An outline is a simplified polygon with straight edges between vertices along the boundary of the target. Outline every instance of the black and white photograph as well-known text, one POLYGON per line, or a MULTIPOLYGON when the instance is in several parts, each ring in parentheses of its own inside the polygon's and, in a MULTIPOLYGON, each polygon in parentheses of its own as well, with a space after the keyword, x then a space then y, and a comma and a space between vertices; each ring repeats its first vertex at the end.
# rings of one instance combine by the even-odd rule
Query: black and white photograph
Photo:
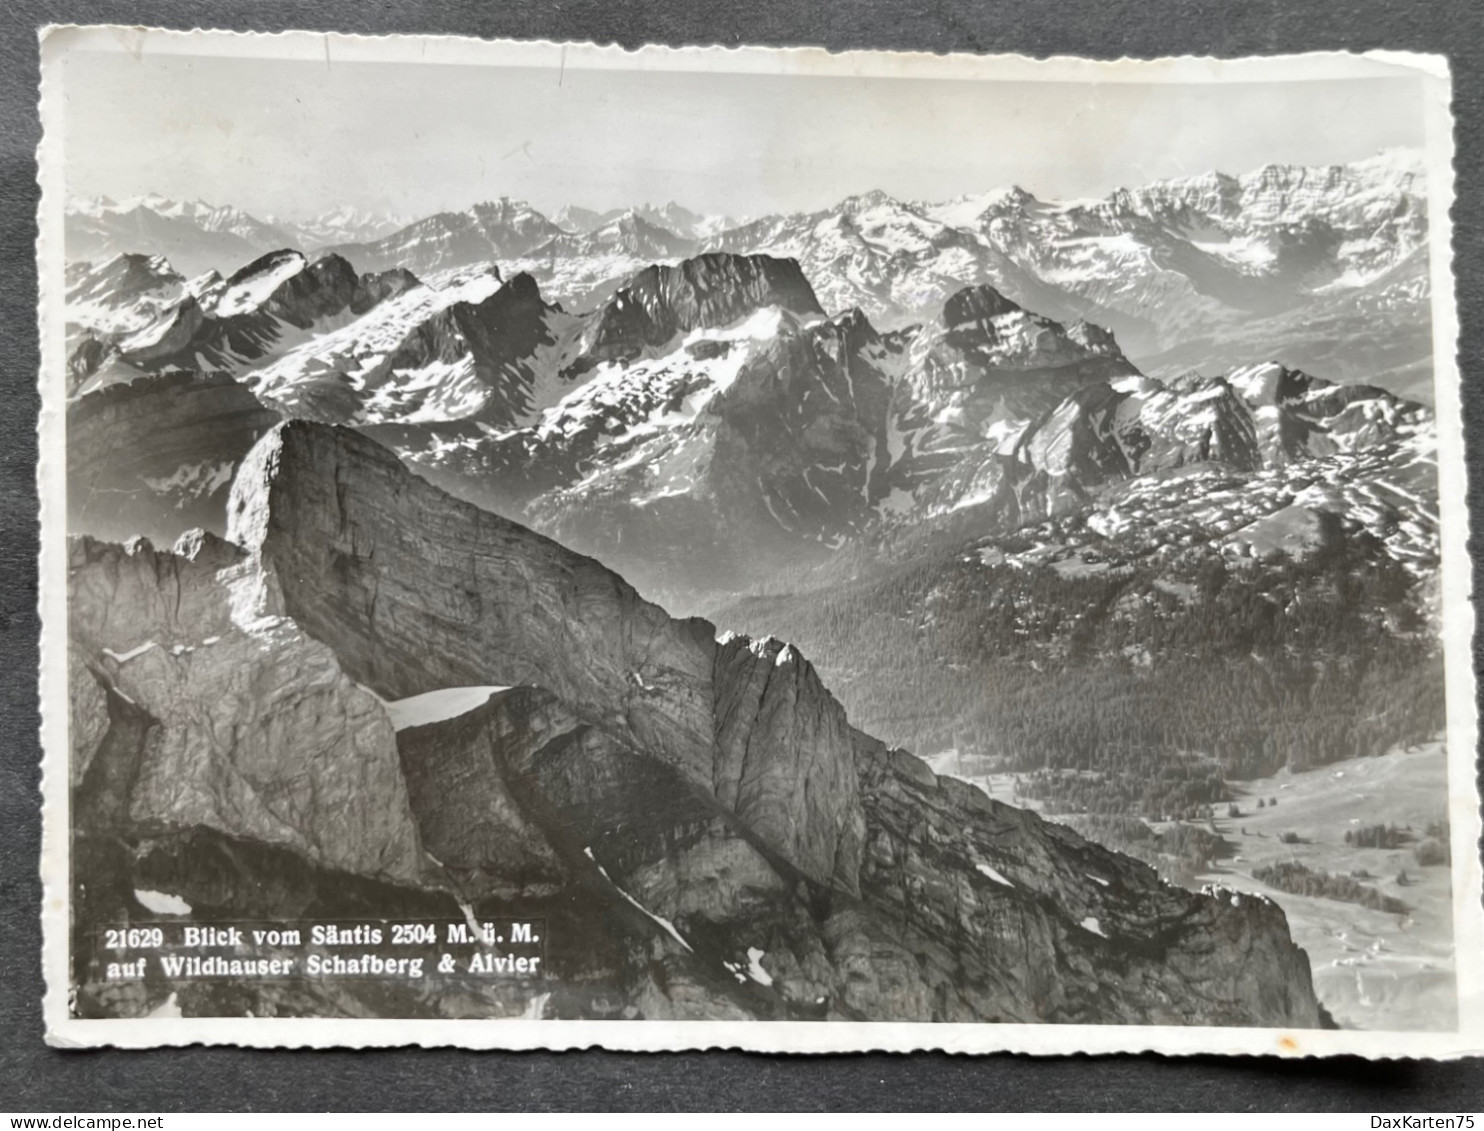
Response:
POLYGON ((1484 1051, 1484 950, 1466 517, 1448 217, 1453 190, 1447 68, 1438 57, 1392 54, 1106 62, 772 49, 644 49, 447 39, 97 29, 53 28, 43 37, 41 487, 48 1039, 69 1046, 205 1043, 656 1049, 1134 1051, 1456 1056, 1484 1051))

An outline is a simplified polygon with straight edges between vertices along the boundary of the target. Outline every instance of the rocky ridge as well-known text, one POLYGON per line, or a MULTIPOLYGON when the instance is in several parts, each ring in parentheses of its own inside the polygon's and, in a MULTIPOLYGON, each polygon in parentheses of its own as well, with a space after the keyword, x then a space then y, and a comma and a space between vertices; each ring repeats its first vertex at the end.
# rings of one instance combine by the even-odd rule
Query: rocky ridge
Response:
MULTIPOLYGON (((250 453, 233 484, 229 541, 194 533, 169 552, 76 540, 70 567, 77 793, 84 914, 145 918, 132 890, 169 891, 201 922, 265 912, 327 914, 376 904, 382 915, 471 904, 482 914, 539 909, 554 924, 548 984, 503 980, 496 988, 436 987, 396 1004, 423 1016, 510 1015, 533 1007, 550 1016, 749 1017, 1321 1025, 1306 965, 1275 906, 1261 899, 1193 894, 1162 884, 1149 869, 932 773, 919 761, 856 732, 803 657, 778 641, 722 638, 704 620, 675 621, 599 564, 416 480, 390 453, 350 430, 297 421, 274 427, 250 453), (397 705, 421 694, 478 685, 484 702, 453 717, 396 729, 397 705), (130 849, 94 850, 97 836, 130 849)), ((222 994, 203 983, 178 995, 185 1012, 377 1009, 377 991, 283 984, 222 994)), ((127 1001, 87 986, 84 1009, 143 1012, 166 987, 127 1001)))

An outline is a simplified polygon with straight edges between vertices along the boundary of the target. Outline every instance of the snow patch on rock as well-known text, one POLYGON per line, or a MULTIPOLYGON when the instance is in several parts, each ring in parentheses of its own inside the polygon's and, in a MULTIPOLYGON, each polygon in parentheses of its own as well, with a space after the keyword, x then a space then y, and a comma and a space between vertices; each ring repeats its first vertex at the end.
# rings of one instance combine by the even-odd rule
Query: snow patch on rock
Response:
POLYGON ((1000 872, 989 864, 978 862, 975 866, 977 871, 993 881, 1004 886, 1013 888, 1014 884, 1000 872))
POLYGON ((467 686, 441 689, 393 701, 386 701, 384 705, 394 727, 398 731, 455 718, 483 706, 495 693, 509 689, 501 686, 467 686))
POLYGON ((249 312, 256 309, 266 302, 281 285, 300 273, 308 265, 306 257, 297 252, 275 260, 253 275, 237 281, 227 288, 216 305, 215 312, 221 318, 249 312))
POLYGON ((693 952, 693 948, 680 934, 671 921, 652 912, 613 881, 603 866, 597 863, 590 847, 584 847, 584 853, 597 867, 601 875, 624 899, 663 929, 688 952, 693 952))
POLYGON ((158 641, 151 639, 123 653, 119 653, 106 647, 101 650, 103 654, 119 663, 124 663, 134 659, 159 646, 158 641))
POLYGON ((773 979, 761 965, 761 961, 766 952, 756 947, 750 947, 747 952, 748 960, 748 976, 757 982, 765 986, 772 986, 773 979))
POLYGON ((184 899, 176 895, 150 890, 135 889, 133 893, 135 899, 148 910, 156 914, 176 916, 190 915, 192 908, 184 899))

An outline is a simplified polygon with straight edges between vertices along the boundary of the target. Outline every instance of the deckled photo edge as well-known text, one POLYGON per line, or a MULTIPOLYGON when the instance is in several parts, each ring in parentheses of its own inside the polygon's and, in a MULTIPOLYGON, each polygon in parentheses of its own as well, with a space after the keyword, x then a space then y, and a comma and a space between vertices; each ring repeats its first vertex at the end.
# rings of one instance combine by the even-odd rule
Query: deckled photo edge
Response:
POLYGON ((41 718, 42 776, 42 853, 38 863, 42 887, 42 972, 45 986, 42 1004, 48 1043, 65 1044, 70 984, 67 956, 70 927, 70 791, 68 787, 68 690, 65 625, 67 621, 65 531, 65 417, 54 382, 46 378, 64 362, 60 278, 63 250, 62 211, 66 191, 61 139, 62 102, 57 58, 62 48, 51 26, 37 32, 41 61, 38 104, 42 130, 37 155, 40 196, 37 216, 38 322, 40 351, 37 488, 40 506, 40 542, 38 554, 38 598, 41 627, 38 697, 41 718))
POLYGON ((1095 58, 1068 55, 1034 56, 1017 53, 935 52, 863 49, 836 50, 810 45, 645 44, 638 47, 589 41, 490 39, 445 34, 423 35, 345 33, 332 30, 237 31, 116 25, 56 24, 40 28, 41 40, 65 49, 136 53, 209 54, 324 61, 336 45, 349 50, 345 62, 408 62, 479 66, 510 65, 538 68, 559 65, 622 69, 694 70, 765 74, 814 73, 856 77, 1067 81, 1142 82, 1175 79, 1194 82, 1242 82, 1290 77, 1285 70, 1296 61, 1313 71, 1305 81, 1377 76, 1409 69, 1449 80, 1447 56, 1433 53, 1388 50, 1295 52, 1227 57, 1201 55, 1095 58))
MULTIPOLYGON (((1456 200, 1454 124, 1451 106, 1452 82, 1446 59, 1434 56, 1426 60, 1431 80, 1426 110, 1430 161, 1430 216, 1437 218, 1431 231, 1430 260, 1434 296, 1446 296, 1446 301, 1434 300, 1434 351, 1440 446, 1439 489, 1441 555, 1445 608, 1444 628, 1447 682, 1450 822, 1455 824, 1452 853, 1455 861, 1455 944, 1459 953, 1484 954, 1484 873, 1479 852, 1483 835, 1479 789, 1477 690, 1473 659, 1477 614, 1472 595, 1472 567, 1462 400, 1462 376, 1458 363, 1459 333, 1453 247, 1453 210, 1456 200)), ((1461 1016, 1471 1016, 1474 1025, 1484 1032, 1484 971, 1479 963, 1460 963, 1457 970, 1461 1016)))

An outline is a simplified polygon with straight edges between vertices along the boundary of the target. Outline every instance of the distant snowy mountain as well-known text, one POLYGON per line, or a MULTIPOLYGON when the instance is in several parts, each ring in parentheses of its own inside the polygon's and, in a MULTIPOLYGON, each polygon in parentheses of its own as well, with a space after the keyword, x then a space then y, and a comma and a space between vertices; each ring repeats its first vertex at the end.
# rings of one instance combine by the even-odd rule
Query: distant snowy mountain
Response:
POLYGON ((738 221, 729 216, 698 214, 673 201, 658 206, 646 204, 624 209, 597 211, 573 205, 565 205, 552 214, 553 221, 566 232, 579 235, 593 231, 628 213, 638 216, 648 223, 688 240, 696 240, 715 235, 737 226, 738 221))
POLYGON ((669 230, 686 239, 697 240, 716 235, 737 226, 738 221, 731 217, 723 215, 708 215, 696 213, 675 202, 671 201, 661 206, 645 205, 633 209, 637 214, 655 225, 669 230))
POLYGON ((272 223, 293 237, 293 246, 308 252, 340 244, 374 242, 406 227, 409 222, 407 218, 362 210, 350 205, 340 205, 314 217, 298 221, 274 219, 272 223))
POLYGON ((332 251, 367 271, 403 268, 423 277, 473 266, 496 265, 506 277, 530 273, 547 300, 570 311, 592 311, 627 279, 651 263, 674 263, 700 249, 796 258, 828 313, 860 309, 882 330, 931 321, 948 297, 966 286, 987 285, 1022 306, 1064 323, 1084 320, 1110 329, 1142 371, 1166 379, 1196 367, 1213 374, 1262 355, 1277 356, 1333 381, 1374 381, 1404 394, 1429 401, 1431 372, 1425 183, 1419 154, 1400 149, 1342 166, 1269 165, 1241 176, 1212 173, 1118 190, 1101 199, 1050 203, 1014 186, 934 203, 897 200, 879 191, 859 194, 817 211, 767 216, 741 224, 670 203, 603 212, 568 205, 550 216, 508 198, 403 224, 343 207, 301 224, 264 222, 237 210, 153 197, 75 202, 68 212, 68 259, 98 264, 120 253, 162 255, 186 277, 214 269, 224 274, 257 255, 285 248, 332 251))
POLYGON ((504 198, 479 204, 463 212, 438 214, 416 222, 376 241, 333 245, 321 250, 338 254, 368 270, 386 270, 400 267, 419 275, 447 269, 487 264, 520 256, 564 233, 558 226, 524 202, 504 198))
POLYGON ((569 204, 561 207, 551 217, 554 223, 567 233, 580 235, 599 227, 622 214, 623 209, 612 209, 600 211, 569 204))
POLYGON ((104 197, 69 202, 64 219, 65 256, 68 262, 87 262, 97 265, 123 254, 164 257, 177 270, 190 277, 213 270, 225 273, 267 251, 293 246, 293 236, 236 208, 212 206, 198 201, 181 202, 154 195, 117 201, 104 197))
POLYGON ((657 225, 635 211, 627 211, 609 220, 600 226, 582 234, 560 234, 529 252, 527 258, 534 262, 580 260, 613 256, 622 256, 650 263, 682 257, 694 250, 694 243, 670 230, 657 225))
POLYGON ((632 209, 612 216, 603 223, 583 233, 562 234, 509 261, 508 270, 532 275, 552 299, 568 309, 590 310, 604 302, 625 279, 653 264, 672 264, 694 252, 696 243, 652 222, 632 209))
POLYGON ((766 217, 708 240, 706 246, 746 253, 764 249, 798 258, 830 311, 859 307, 887 326, 918 320, 960 285, 986 282, 1016 301, 1060 320, 1088 319, 1113 330, 1131 356, 1150 372, 1170 377, 1197 363, 1214 369, 1239 364, 1256 347, 1309 364, 1336 380, 1375 379, 1426 398, 1430 374, 1426 271, 1426 205, 1419 157, 1400 150, 1342 167, 1269 166, 1241 177, 1213 174, 1118 191, 1101 200, 1051 203, 1016 188, 934 204, 899 202, 882 193, 867 193, 818 212, 766 217))

